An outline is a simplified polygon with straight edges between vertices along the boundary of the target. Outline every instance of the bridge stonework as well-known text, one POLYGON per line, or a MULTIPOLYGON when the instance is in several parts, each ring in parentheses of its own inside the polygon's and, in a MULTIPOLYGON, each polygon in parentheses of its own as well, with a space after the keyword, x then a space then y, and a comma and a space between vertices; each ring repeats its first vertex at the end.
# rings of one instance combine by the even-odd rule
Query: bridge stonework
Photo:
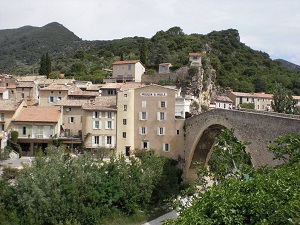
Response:
POLYGON ((246 151, 250 153, 254 167, 257 168, 264 165, 274 166, 281 162, 273 160, 273 154, 267 149, 267 145, 271 143, 279 136, 283 136, 289 133, 293 133, 300 134, 300 117, 298 116, 266 112, 261 112, 250 110, 235 110, 213 109, 196 116, 190 118, 185 121, 185 136, 184 157, 185 161, 184 172, 184 180, 188 182, 196 179, 195 167, 194 169, 192 161, 201 159, 205 161, 211 153, 212 146, 214 137, 208 133, 212 132, 215 136, 220 132, 215 132, 214 130, 220 130, 223 128, 234 129, 235 136, 242 142, 251 142, 246 148, 246 151), (208 146, 204 144, 209 140, 211 142, 208 146))

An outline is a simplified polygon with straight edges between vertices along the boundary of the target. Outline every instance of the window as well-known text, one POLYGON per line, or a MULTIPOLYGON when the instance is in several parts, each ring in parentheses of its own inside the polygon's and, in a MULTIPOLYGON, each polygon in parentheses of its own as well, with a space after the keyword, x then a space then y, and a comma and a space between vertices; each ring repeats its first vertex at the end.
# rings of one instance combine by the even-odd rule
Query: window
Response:
POLYGON ((94 111, 93 114, 93 118, 99 118, 99 113, 96 111, 94 111))
POLYGON ((157 132, 158 135, 165 135, 165 128, 163 127, 158 127, 157 132))
POLYGON ((123 125, 127 125, 127 119, 123 119, 123 125))
POLYGON ((127 105, 124 105, 124 111, 127 111, 127 105))
POLYGON ((21 98, 24 99, 24 93, 21 93, 21 98))
POLYGON ((54 101, 54 97, 52 96, 49 97, 49 102, 53 103, 54 101))
POLYGON ((115 95, 115 90, 113 89, 108 89, 108 95, 115 95))
POLYGON ((22 134, 25 135, 26 135, 26 127, 23 127, 22 130, 22 134))
POLYGON ((99 145, 99 138, 100 140, 99 136, 94 136, 94 144, 99 145))
POLYGON ((127 94, 124 94, 124 97, 127 97, 127 94))
POLYGON ((112 118, 112 112, 107 112, 107 118, 112 118))
POLYGON ((112 137, 111 136, 107 136, 106 139, 106 144, 112 144, 112 137))
POLYGON ((123 138, 126 138, 126 132, 123 132, 123 138))
POLYGON ((93 125, 93 129, 100 129, 100 126, 99 121, 92 121, 94 122, 93 125))
POLYGON ((22 88, 22 91, 24 91, 24 88, 22 88))
POLYGON ((113 125, 113 121, 106 121, 106 129, 114 129, 113 125))
POLYGON ((146 108, 146 101, 142 101, 142 108, 146 108))
POLYGON ((147 120, 148 118, 148 113, 146 112, 141 112, 139 113, 140 115, 139 114, 140 120, 147 120))
POLYGON ((128 65, 128 70, 131 70, 131 65, 128 65))
POLYGON ((66 108, 66 112, 70 112, 71 110, 70 106, 69 108, 66 108))
POLYGON ((55 91, 50 91, 51 94, 55 93, 53 92, 55 91))
POLYGON ((75 118, 73 117, 69 117, 69 123, 75 123, 75 118))
POLYGON ((158 112, 157 115, 157 119, 163 121, 161 120, 166 120, 166 113, 164 112, 158 112))
POLYGON ((1 124, 1 131, 4 131, 5 129, 4 124, 1 124))
POLYGON ((139 134, 143 135, 147 134, 147 128, 143 126, 142 126, 140 127, 139 128, 139 134))
POLYGON ((164 143, 163 146, 163 151, 167 151, 166 152, 170 151, 170 147, 168 143, 164 143))
POLYGON ((62 100, 62 97, 57 97, 57 101, 58 101, 62 100))
POLYGON ((179 129, 178 131, 177 129, 176 134, 179 135, 180 133, 179 129))
POLYGON ((59 91, 57 92, 60 94, 63 92, 59 91))
POLYGON ((166 102, 165 101, 161 101, 159 102, 160 104, 160 108, 166 108, 167 106, 166 102))
POLYGON ((4 121, 4 113, 1 113, 1 121, 4 121))
POLYGON ((149 141, 142 141, 142 145, 141 143, 142 147, 141 145, 142 149, 149 149, 149 141))

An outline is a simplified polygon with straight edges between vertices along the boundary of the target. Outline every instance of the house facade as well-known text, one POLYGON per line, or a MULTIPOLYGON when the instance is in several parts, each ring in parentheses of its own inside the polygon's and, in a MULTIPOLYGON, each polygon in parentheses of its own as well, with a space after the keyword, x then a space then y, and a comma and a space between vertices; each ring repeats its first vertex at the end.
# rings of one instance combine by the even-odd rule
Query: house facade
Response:
POLYGON ((112 64, 113 65, 113 69, 112 78, 114 81, 110 81, 113 82, 121 83, 126 82, 141 82, 141 78, 145 71, 145 67, 144 66, 141 62, 140 60, 127 60, 123 61, 117 61, 112 64))
POLYGON ((189 56, 190 66, 194 66, 199 67, 202 65, 202 54, 200 53, 189 53, 189 56))
POLYGON ((258 93, 250 93, 234 92, 230 92, 226 95, 233 101, 233 105, 237 108, 240 104, 247 103, 253 103, 254 105, 254 109, 264 111, 271 110, 271 104, 273 99, 273 95, 272 94, 258 93))
POLYGON ((25 103, 23 100, 20 100, 11 99, 7 100, 0 100, 0 140, 1 140, 0 144, 0 149, 3 149, 7 144, 7 140, 9 131, 12 127, 11 122, 15 116, 17 116, 23 107, 25 103))
POLYGON ((69 85, 64 85, 52 84, 50 85, 39 89, 39 105, 44 106, 51 106, 55 104, 57 102, 61 100, 66 100, 68 97, 68 93, 71 88, 71 86, 69 85))
POLYGON ((94 100, 87 103, 82 106, 83 111, 82 130, 82 139, 84 144, 86 148, 92 151, 97 148, 102 147, 108 148, 114 151, 116 147, 116 132, 117 128, 116 121, 117 115, 116 100, 116 96, 102 96, 96 98, 94 100))
POLYGON ((21 146, 23 151, 23 155, 33 156, 39 149, 43 150, 54 142, 52 141, 58 138, 60 134, 62 123, 62 113, 60 107, 54 106, 32 106, 28 107, 24 106, 21 110, 17 116, 12 120, 12 130, 15 130, 19 132, 18 142, 21 146))
POLYGON ((159 65, 159 74, 163 74, 170 73, 170 69, 172 66, 172 64, 170 63, 162 63, 160 64, 159 65))
POLYGON ((177 159, 182 152, 183 146, 183 120, 177 120, 175 117, 175 90, 158 85, 150 85, 137 88, 129 89, 118 92, 118 118, 117 122, 118 126, 117 133, 118 140, 117 145, 117 152, 123 154, 128 155, 135 150, 151 149, 155 150, 158 155, 163 155, 172 158, 177 159))
POLYGON ((229 97, 225 96, 216 96, 212 98, 210 104, 210 108, 217 108, 228 109, 232 109, 233 107, 233 102, 229 97))

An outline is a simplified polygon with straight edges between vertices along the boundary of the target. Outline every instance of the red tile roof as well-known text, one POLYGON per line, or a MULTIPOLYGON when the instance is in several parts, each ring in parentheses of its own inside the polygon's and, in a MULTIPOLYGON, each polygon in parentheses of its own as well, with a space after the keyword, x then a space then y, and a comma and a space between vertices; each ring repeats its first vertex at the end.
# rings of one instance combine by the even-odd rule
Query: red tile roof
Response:
POLYGON ((6 100, 0 100, 0 111, 15 111, 19 106, 22 102, 23 100, 8 99, 6 100))
POLYGON ((18 122, 58 122, 61 115, 60 107, 56 106, 32 106, 28 107, 23 107, 23 108, 19 114, 13 121, 18 122))
POLYGON ((129 64, 135 64, 141 61, 139 60, 127 60, 123 61, 117 61, 112 64, 112 65, 116 65, 129 64))
POLYGON ((116 111, 117 109, 116 96, 99 96, 101 97, 96 97, 95 100, 92 100, 82 106, 83 109, 86 110, 91 110, 112 111, 116 111))
POLYGON ((189 53, 189 56, 202 56, 202 54, 200 53, 189 53))

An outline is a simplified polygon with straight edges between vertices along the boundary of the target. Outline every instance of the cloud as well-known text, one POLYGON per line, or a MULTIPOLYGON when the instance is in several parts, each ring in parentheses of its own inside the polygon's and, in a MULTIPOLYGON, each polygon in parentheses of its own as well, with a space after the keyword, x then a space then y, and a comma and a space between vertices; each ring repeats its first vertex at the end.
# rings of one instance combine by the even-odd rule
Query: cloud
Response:
POLYGON ((300 0, 294 0, 285 1, 279 0, 225 0, 213 0, 209 1, 199 0, 162 0, 130 0, 126 1, 118 0, 103 1, 95 0, 54 0, 50 1, 44 0, 21 0, 15 1, 1 0, 0 17, 0 29, 17 28, 25 25, 42 26, 55 21, 62 24, 81 38, 85 40, 109 40, 137 36, 152 37, 157 31, 166 30, 175 26, 180 26, 186 34, 195 33, 206 34, 214 30, 222 30, 232 28, 236 29, 240 32, 241 41, 252 48, 266 52, 273 58, 282 58, 295 63, 300 64, 299 56, 300 48, 297 39, 300 35, 300 0))

